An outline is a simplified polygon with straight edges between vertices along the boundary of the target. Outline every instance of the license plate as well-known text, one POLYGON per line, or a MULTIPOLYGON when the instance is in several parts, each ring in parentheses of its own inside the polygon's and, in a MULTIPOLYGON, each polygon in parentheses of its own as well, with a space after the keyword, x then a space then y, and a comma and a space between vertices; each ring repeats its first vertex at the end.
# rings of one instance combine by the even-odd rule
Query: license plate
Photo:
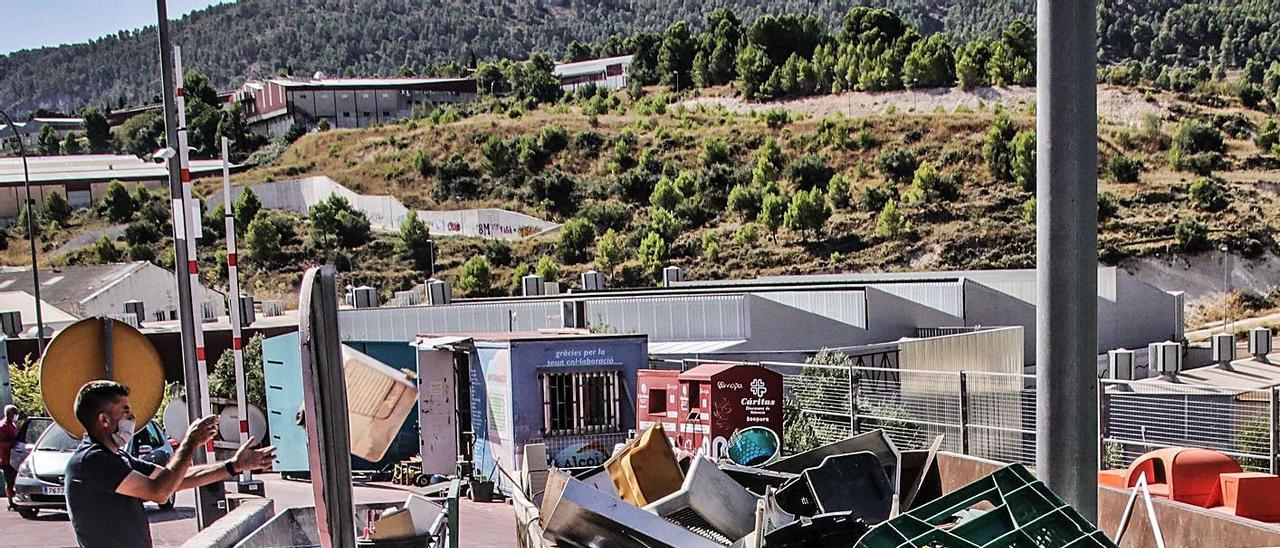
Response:
POLYGON ((65 487, 61 486, 55 487, 43 487, 43 493, 47 495, 65 495, 65 487))

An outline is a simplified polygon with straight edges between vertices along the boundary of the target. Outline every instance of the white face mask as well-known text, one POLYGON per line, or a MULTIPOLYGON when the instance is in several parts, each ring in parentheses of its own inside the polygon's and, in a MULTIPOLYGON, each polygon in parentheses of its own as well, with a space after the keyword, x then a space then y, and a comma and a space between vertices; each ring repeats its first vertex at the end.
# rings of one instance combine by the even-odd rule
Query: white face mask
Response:
POLYGON ((118 431, 112 434, 112 438, 119 448, 123 450, 127 448, 129 442, 134 435, 135 423, 133 419, 123 419, 118 422, 118 431))

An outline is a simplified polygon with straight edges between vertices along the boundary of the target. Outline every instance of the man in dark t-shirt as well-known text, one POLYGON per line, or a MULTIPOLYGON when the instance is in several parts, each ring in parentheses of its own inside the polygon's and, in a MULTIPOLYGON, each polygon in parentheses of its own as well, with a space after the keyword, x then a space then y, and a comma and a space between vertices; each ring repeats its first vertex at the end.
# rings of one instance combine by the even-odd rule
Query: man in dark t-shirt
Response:
POLYGON ((192 423, 168 464, 162 467, 133 458, 125 450, 134 431, 134 416, 129 406, 127 386, 111 381, 91 381, 81 388, 74 403, 77 420, 85 427, 86 435, 68 463, 65 478, 67 504, 78 543, 84 547, 148 547, 152 545, 148 522, 143 501, 165 502, 176 490, 194 488, 229 479, 241 471, 264 469, 273 458, 274 447, 252 449, 253 438, 238 449, 233 460, 192 467, 192 454, 212 438, 217 429, 217 416, 206 416, 192 423))

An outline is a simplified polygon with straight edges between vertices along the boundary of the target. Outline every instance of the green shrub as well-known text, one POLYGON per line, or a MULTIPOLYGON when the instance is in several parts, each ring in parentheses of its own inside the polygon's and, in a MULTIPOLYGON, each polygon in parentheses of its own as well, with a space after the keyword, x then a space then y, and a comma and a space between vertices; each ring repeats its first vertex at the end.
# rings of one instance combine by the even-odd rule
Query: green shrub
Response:
POLYGON ((161 236, 159 229, 153 224, 149 222, 140 220, 130 223, 126 228, 124 234, 125 240, 130 246, 151 244, 160 240, 161 236))
POLYGON ((471 296, 484 296, 490 293, 492 286, 492 267, 487 258, 482 255, 477 255, 470 258, 463 266, 458 275, 457 286, 471 296))
POLYGON ((1205 177, 1201 177, 1192 182, 1189 189, 1189 197, 1196 208, 1204 211, 1215 212, 1226 208, 1229 203, 1229 197, 1222 184, 1212 179, 1205 177))
POLYGON ((1138 182, 1142 167, 1142 163, 1139 159, 1122 154, 1117 154, 1110 157, 1106 165, 1106 172, 1113 181, 1119 183, 1134 183, 1138 182))
POLYGON ((842 174, 837 173, 833 175, 828 183, 826 192, 828 200, 834 208, 841 209, 848 207, 851 199, 850 192, 850 185, 842 174))
POLYGON ((896 238, 908 227, 908 223, 898 206, 895 200, 891 199, 886 202, 884 206, 877 216, 875 228, 876 235, 888 238, 896 238))
POLYGON ((796 188, 805 190, 822 187, 828 183, 835 172, 830 166, 826 158, 815 154, 806 154, 794 160, 787 165, 786 174, 788 179, 792 181, 796 188))
POLYGON ((1037 212, 1036 213, 1037 201, 1035 197, 1031 197, 1022 203, 1022 219, 1024 223, 1031 225, 1035 225, 1037 212))
POLYGON ((557 247, 557 254, 562 261, 567 264, 576 264, 585 261, 589 255, 589 249, 596 237, 595 227, 585 218, 574 218, 565 223, 561 228, 559 241, 557 247))
POLYGON ((736 185, 730 190, 727 201, 727 207, 728 211, 738 214, 744 219, 753 219, 757 216, 761 206, 762 197, 759 188, 751 185, 736 185))
POLYGON ((1011 169, 1014 179, 1022 190, 1026 192, 1034 192, 1036 188, 1036 135, 1034 131, 1020 131, 1014 138, 1012 144, 1011 169))
POLYGON ((863 211, 874 213, 878 213, 884 208, 886 203, 892 200, 897 199, 898 195, 896 188, 891 184, 866 186, 859 194, 858 199, 858 206, 863 211))
POLYGON ((1179 246, 1186 251, 1191 252, 1207 250, 1209 246, 1208 236, 1208 228, 1203 224, 1193 219, 1185 219, 1176 225, 1175 230, 1175 239, 1179 246))
POLYGON ((738 246, 752 247, 759 241, 759 233, 758 226, 754 224, 747 224, 735 231, 732 237, 732 243, 738 246))
POLYGON ((919 160, 914 153, 899 147, 895 147, 877 156, 876 165, 878 170, 891 180, 901 183, 910 179, 914 174, 919 164, 919 160))

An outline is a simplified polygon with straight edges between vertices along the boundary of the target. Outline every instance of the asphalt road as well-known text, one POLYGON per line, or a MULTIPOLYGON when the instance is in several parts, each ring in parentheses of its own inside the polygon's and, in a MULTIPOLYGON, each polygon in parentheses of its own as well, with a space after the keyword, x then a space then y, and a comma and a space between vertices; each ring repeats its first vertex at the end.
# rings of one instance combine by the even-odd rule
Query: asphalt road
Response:
MULTIPOLYGON (((0 510, 0 546, 53 548, 76 546, 74 533, 65 512, 42 511, 37 520, 23 520, 17 513, 0 510)), ((461 503, 460 543, 467 547, 503 548, 516 546, 514 515, 508 503, 477 504, 464 499, 461 503)), ((154 545, 159 547, 179 546, 197 532, 193 491, 186 491, 178 493, 174 510, 164 511, 152 504, 147 505, 154 545)), ((313 506, 311 484, 304 482, 283 480, 276 473, 258 476, 264 480, 267 497, 274 499, 277 513, 288 507, 313 506)), ((354 495, 357 503, 403 501, 411 489, 403 486, 378 483, 356 485, 354 495)), ((228 492, 234 491, 234 484, 228 484, 228 492)))

